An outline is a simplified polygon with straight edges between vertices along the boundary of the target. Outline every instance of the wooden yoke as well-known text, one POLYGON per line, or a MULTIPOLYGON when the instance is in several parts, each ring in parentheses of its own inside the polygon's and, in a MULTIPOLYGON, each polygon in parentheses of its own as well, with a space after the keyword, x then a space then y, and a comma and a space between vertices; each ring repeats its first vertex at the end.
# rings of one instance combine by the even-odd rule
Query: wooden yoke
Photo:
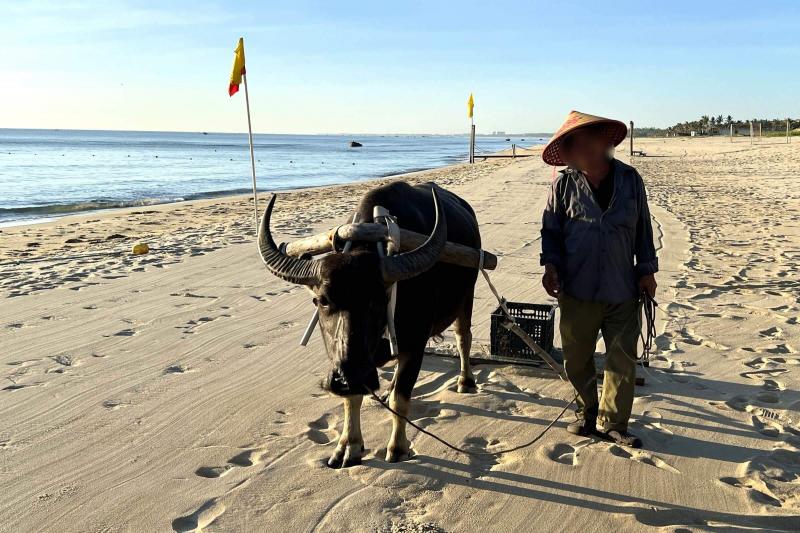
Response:
MULTIPOLYGON (((385 224, 375 223, 359 223, 357 224, 346 224, 327 232, 299 239, 287 244, 285 248, 285 253, 291 256, 298 257, 307 254, 312 256, 324 253, 330 252, 332 248, 331 243, 352 241, 357 242, 377 242, 384 241, 390 238, 389 229, 385 224)), ((448 241, 439 258, 441 262, 477 269, 480 263, 480 250, 448 241)), ((399 228, 400 249, 393 252, 398 253, 412 250, 420 246, 427 240, 428 236, 411 231, 399 228)), ((497 265, 497 257, 488 251, 484 251, 484 262, 483 266, 485 270, 494 270, 497 265)), ((397 241, 393 237, 390 241, 397 241)))

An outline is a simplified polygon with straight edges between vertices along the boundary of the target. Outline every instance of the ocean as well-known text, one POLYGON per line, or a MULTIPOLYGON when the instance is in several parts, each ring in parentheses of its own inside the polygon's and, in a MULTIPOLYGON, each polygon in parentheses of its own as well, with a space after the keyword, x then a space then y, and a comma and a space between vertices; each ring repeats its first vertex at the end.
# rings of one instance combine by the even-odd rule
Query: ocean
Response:
MULTIPOLYGON (((0 226, 29 223, 81 212, 245 193, 251 190, 250 161, 246 134, 211 133, 0 129, 0 226)), ((259 191, 275 191, 364 180, 467 161, 468 136, 418 135, 296 135, 256 134, 254 140, 259 191), (363 143, 362 148, 349 148, 351 139, 363 143)), ((487 153, 509 148, 512 143, 527 145, 544 143, 544 138, 477 136, 476 153, 487 153)))

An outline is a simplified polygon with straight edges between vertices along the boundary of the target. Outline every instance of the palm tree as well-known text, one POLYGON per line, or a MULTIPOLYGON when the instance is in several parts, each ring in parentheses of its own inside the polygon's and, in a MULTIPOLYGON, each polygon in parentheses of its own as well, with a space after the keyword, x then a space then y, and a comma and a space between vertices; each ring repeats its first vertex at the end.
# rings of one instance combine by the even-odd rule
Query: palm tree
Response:
POLYGON ((706 115, 702 115, 700 121, 700 129, 701 133, 706 132, 707 132, 710 118, 706 115))

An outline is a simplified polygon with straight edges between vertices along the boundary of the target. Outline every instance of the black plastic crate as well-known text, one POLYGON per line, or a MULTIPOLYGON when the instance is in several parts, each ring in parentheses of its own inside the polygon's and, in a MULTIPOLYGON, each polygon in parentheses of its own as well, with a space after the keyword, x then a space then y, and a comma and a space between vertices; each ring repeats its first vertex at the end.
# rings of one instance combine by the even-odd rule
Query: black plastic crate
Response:
MULTIPOLYGON (((536 304, 517 302, 505 302, 509 312, 521 329, 531 336, 534 342, 547 352, 553 356, 553 349, 555 314, 555 306, 547 304, 536 304)), ((491 354, 495 357, 509 359, 518 359, 533 362, 542 362, 541 358, 532 351, 516 334, 502 326, 505 316, 502 310, 499 306, 491 315, 491 354)), ((560 363, 560 357, 554 357, 560 363)))

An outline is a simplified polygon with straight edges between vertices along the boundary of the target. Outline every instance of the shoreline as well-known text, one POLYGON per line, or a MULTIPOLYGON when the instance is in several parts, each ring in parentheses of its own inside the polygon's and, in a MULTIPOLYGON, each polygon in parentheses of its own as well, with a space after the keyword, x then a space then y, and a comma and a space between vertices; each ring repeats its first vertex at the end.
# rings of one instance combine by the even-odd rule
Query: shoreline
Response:
MULTIPOLYGON (((79 282, 94 283, 91 279, 98 276, 109 278, 131 272, 160 268, 180 262, 185 258, 200 255, 234 244, 252 241, 256 233, 253 218, 252 192, 137 207, 128 207, 73 214, 42 222, 2 227, 0 233, 0 296, 17 296, 79 282), (148 243, 150 253, 135 257, 131 252, 133 244, 148 243)), ((471 165, 462 163, 367 180, 278 191, 280 198, 273 216, 274 231, 289 238, 304 234, 303 225, 314 224, 322 218, 345 218, 348 211, 366 190, 392 181, 403 180, 413 184, 431 180, 446 185, 471 181, 513 163, 512 159, 491 159, 471 165), (307 213, 309 204, 323 205, 319 215, 307 213)), ((259 195, 259 213, 263 211, 269 198, 269 192, 259 195)))
MULTIPOLYGON (((143 209, 158 206, 206 200, 233 198, 247 195, 252 196, 252 189, 241 188, 233 190, 200 192, 189 194, 184 197, 172 199, 144 198, 136 200, 113 202, 109 201, 107 206, 88 207, 84 209, 77 209, 60 212, 57 208, 71 208, 100 202, 92 200, 71 204, 52 204, 45 206, 35 206, 10 209, 6 209, 5 212, 16 211, 33 211, 42 210, 44 216, 40 218, 20 219, 15 219, 7 221, 0 221, 0 228, 10 228, 22 226, 31 226, 54 221, 73 216, 90 215, 129 209, 143 209)), ((463 163, 453 163, 437 167, 411 169, 395 173, 391 173, 362 180, 356 180, 333 184, 312 185, 301 187, 289 187, 266 190, 259 189, 258 194, 284 193, 324 187, 332 187, 362 183, 389 178, 393 178, 415 173, 455 166, 463 163)))
MULTIPOLYGON (((70 132, 45 131, 40 135, 0 136, 3 159, 10 181, 0 188, 4 199, 0 204, 0 227, 12 227, 43 223, 72 214, 96 213, 111 209, 144 208, 157 205, 246 194, 250 191, 250 160, 225 137, 180 137, 168 132, 151 132, 151 138, 139 132, 107 132, 108 136, 55 135, 70 132), (19 187, 12 186, 19 179, 19 187)), ((443 136, 441 141, 425 140, 430 136, 360 136, 369 145, 359 150, 350 150, 342 135, 274 135, 255 143, 260 155, 257 165, 262 188, 276 192, 373 180, 460 164, 466 161, 467 143, 454 136, 443 136)), ((509 148, 511 144, 489 136, 485 148, 492 152, 509 148)))
MULTIPOLYGON (((49 223, 69 217, 75 216, 99 214, 127 209, 145 209, 158 206, 206 200, 233 198, 248 195, 252 196, 252 188, 243 187, 238 189, 192 193, 176 199, 142 198, 137 200, 124 201, 108 201, 108 206, 99 206, 65 211, 58 210, 97 203, 101 205, 102 201, 88 200, 70 204, 51 204, 44 206, 35 206, 3 209, 4 212, 27 212, 42 211, 42 217, 16 219, 4 221, 0 219, 0 230, 4 228, 15 228, 49 223)), ((395 178, 400 179, 405 176, 431 171, 439 170, 466 164, 466 161, 457 161, 438 166, 426 167, 413 167, 396 172, 392 171, 364 179, 347 181, 331 184, 310 185, 301 187, 291 186, 266 190, 259 189, 258 194, 283 193, 329 187, 344 186, 395 178)), ((535 150, 536 144, 529 147, 518 147, 518 150, 535 150)), ((503 154, 511 151, 510 149, 491 153, 493 154, 503 154)))

